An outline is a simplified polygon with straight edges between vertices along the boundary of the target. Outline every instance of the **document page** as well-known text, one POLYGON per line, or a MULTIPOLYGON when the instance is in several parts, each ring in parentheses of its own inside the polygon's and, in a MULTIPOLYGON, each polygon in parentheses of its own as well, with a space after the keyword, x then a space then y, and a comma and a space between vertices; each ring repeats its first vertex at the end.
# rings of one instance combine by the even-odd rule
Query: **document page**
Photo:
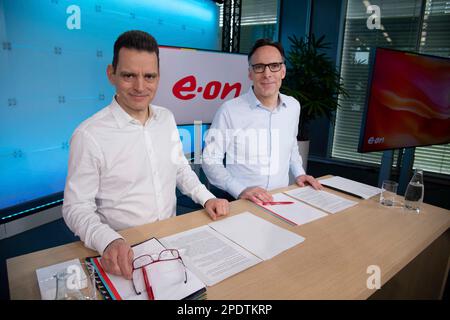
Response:
POLYGON ((286 194, 296 199, 307 203, 313 206, 330 213, 335 213, 344 210, 357 204, 357 202, 349 200, 344 198, 322 190, 316 190, 312 187, 308 186, 305 187, 294 189, 284 192, 286 194))
POLYGON ((296 245, 303 242, 306 239, 294 233, 293 233, 248 212, 243 213, 215 222, 210 223, 209 226, 262 259, 267 260, 296 245))
POLYGON ((291 204, 269 205, 262 205, 260 206, 285 220, 295 225, 300 225, 305 224, 328 215, 326 213, 294 199, 282 193, 273 194, 273 202, 294 202, 291 204))
MULTIPOLYGON (((203 226, 160 239, 163 244, 168 248, 174 248, 178 249, 187 267, 209 286, 211 286, 262 261, 259 258, 249 252, 228 239, 208 226, 203 226)), ((231 218, 227 218, 221 221, 226 221, 231 218)), ((244 232, 248 233, 248 229, 244 232)))
POLYGON ((355 195, 362 198, 367 199, 381 192, 381 189, 376 187, 361 183, 348 179, 337 176, 333 176, 335 177, 320 180, 321 184, 355 195))

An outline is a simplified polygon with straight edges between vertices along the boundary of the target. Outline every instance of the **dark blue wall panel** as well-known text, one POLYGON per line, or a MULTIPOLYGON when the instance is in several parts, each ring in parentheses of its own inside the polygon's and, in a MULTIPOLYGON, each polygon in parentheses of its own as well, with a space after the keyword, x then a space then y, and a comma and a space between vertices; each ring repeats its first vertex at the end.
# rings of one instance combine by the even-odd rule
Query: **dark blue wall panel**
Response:
POLYGON ((280 13, 279 33, 280 32, 279 40, 282 44, 287 54, 290 49, 290 42, 287 37, 295 35, 297 38, 301 38, 309 33, 310 25, 311 0, 281 0, 280 13))

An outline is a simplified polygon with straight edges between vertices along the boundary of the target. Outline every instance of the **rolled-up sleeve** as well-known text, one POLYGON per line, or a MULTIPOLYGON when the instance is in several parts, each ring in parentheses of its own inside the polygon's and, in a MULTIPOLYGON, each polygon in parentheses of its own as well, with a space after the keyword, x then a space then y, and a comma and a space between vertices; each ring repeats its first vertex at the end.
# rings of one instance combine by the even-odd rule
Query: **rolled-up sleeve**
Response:
POLYGON ((99 189, 100 171, 101 165, 103 161, 101 150, 91 135, 85 131, 77 130, 72 137, 70 145, 70 152, 67 178, 64 193, 64 201, 62 209, 63 217, 67 225, 84 243, 86 247, 97 251, 102 255, 106 247, 114 240, 122 237, 108 225, 102 222, 96 210, 97 209, 95 199, 99 189))

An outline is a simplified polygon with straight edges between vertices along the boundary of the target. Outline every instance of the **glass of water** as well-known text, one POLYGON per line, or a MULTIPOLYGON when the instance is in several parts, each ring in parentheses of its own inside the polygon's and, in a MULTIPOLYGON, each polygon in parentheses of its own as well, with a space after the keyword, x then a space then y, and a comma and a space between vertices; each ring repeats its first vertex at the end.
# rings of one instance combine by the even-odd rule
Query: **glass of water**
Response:
POLYGON ((394 181, 388 180, 383 180, 382 185, 380 197, 380 202, 382 205, 389 206, 394 206, 398 187, 398 183, 394 181))
POLYGON ((81 263, 81 265, 76 265, 70 266, 65 270, 60 271, 56 275, 56 291, 55 300, 97 300, 97 291, 95 285, 95 270, 92 264, 88 263, 81 263))

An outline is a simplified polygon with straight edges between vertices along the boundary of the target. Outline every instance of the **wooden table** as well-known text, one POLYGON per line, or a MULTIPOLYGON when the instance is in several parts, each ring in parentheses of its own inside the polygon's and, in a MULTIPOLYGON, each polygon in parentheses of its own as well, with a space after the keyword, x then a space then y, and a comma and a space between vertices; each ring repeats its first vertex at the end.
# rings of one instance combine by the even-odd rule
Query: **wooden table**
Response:
MULTIPOLYGON (((355 299, 380 298, 441 298, 449 268, 450 238, 450 211, 430 205, 424 204, 420 214, 413 214, 401 208, 384 207, 378 203, 378 195, 365 201, 328 189, 328 191, 359 202, 356 206, 301 226, 291 226, 250 202, 239 200, 231 203, 231 215, 247 211, 306 238, 303 243, 207 289, 208 299, 355 299), (367 272, 370 265, 380 267, 382 289, 368 289, 367 280, 372 275, 367 272)), ((8 279, 11 299, 40 299, 35 269, 76 258, 82 258, 97 254, 83 246, 81 241, 13 258, 7 260, 8 279)), ((160 238, 209 223, 210 219, 203 210, 194 212, 162 221, 125 230, 120 232, 132 245, 153 236, 160 238)), ((295 188, 291 186, 274 192, 295 188)))

